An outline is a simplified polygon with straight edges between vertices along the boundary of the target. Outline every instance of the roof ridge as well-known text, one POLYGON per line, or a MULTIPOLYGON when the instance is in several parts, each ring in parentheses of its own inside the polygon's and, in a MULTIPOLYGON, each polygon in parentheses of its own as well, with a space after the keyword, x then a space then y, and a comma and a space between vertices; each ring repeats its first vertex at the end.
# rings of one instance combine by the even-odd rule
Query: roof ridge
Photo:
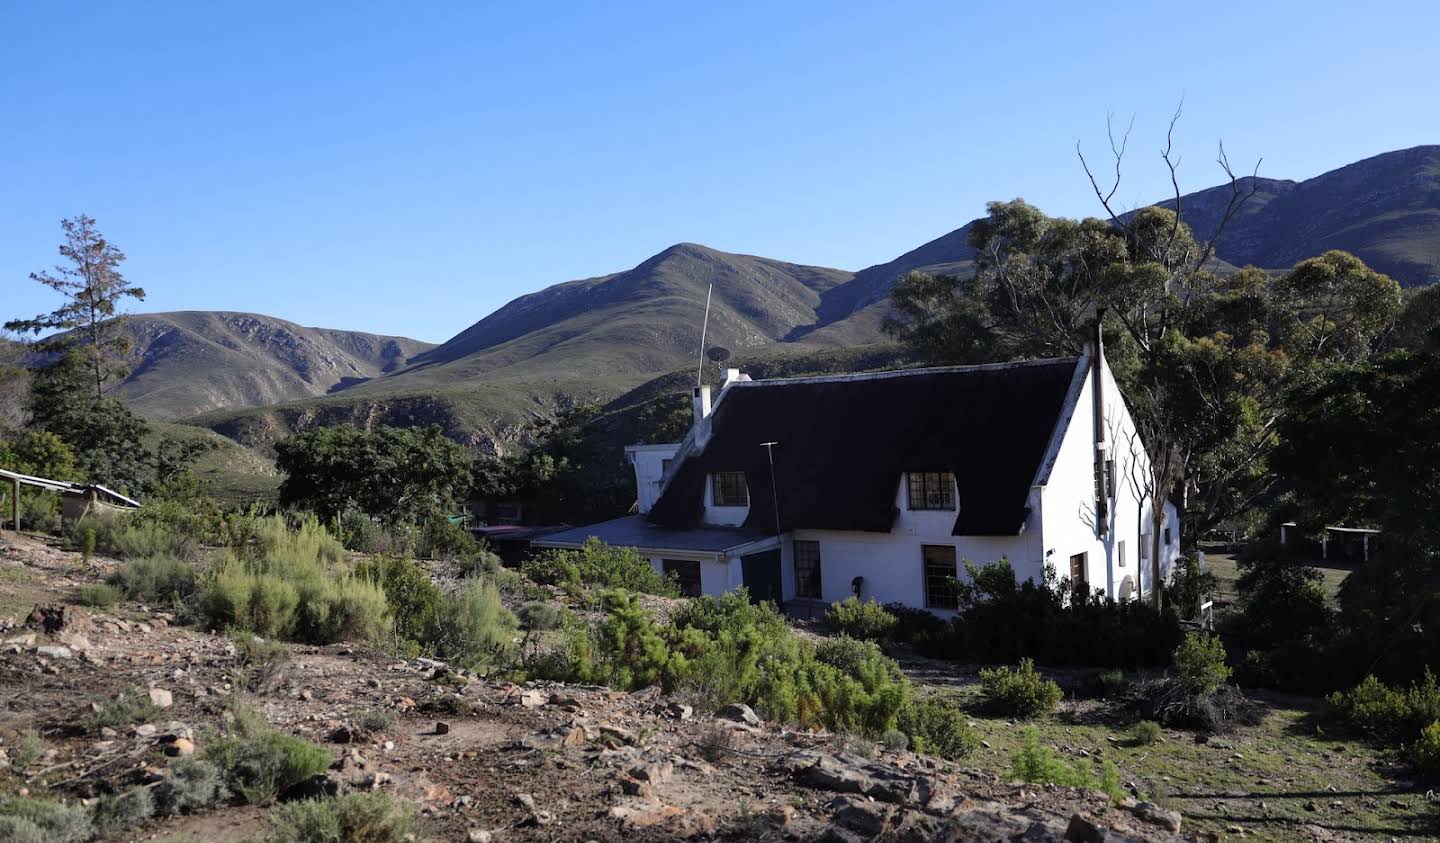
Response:
POLYGON ((732 381, 724 385, 726 389, 737 387, 779 386, 797 384, 850 382, 936 374, 955 374, 986 371, 998 371, 1052 365, 1074 366, 1081 356, 1070 356, 1027 360, 951 366, 944 366, 820 375, 755 379, 747 381, 732 381))

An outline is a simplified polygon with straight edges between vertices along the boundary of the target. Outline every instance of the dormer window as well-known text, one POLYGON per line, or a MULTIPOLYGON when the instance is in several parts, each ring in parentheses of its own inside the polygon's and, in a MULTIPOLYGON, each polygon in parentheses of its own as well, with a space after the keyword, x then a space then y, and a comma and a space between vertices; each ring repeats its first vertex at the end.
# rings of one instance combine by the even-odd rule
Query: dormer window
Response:
POLYGON ((909 510, 955 510, 954 477, 951 472, 913 472, 908 474, 909 510))
POLYGON ((719 507, 744 507, 749 505, 748 492, 744 472, 719 472, 712 475, 712 493, 713 505, 719 507))

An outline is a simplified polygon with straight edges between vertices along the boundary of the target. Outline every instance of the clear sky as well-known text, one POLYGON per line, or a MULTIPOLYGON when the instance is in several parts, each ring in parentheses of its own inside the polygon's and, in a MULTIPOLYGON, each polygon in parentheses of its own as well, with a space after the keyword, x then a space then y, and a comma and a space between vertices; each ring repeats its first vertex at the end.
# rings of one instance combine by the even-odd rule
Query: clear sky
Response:
POLYGON ((54 262, 61 218, 86 212, 128 253, 127 276, 151 293, 139 310, 220 309, 256 311, 314 325, 444 340, 515 296, 560 281, 625 269, 677 241, 851 270, 888 260, 981 214, 985 201, 1021 196, 1053 213, 1084 216, 1098 211, 1074 156, 1075 141, 1101 156, 1107 111, 1135 121, 1130 167, 1119 197, 1132 204, 1155 200, 1169 190, 1157 156, 1166 120, 1183 94, 1186 112, 1177 137, 1186 191, 1216 183, 1215 144, 1222 136, 1234 162, 1264 157, 1261 175, 1299 180, 1377 153, 1440 140, 1440 73, 1434 56, 1440 4, 1432 2, 1053 3, 873 2, 573 3, 69 2, 0 0, 0 319, 50 310, 56 299, 25 276, 54 262))

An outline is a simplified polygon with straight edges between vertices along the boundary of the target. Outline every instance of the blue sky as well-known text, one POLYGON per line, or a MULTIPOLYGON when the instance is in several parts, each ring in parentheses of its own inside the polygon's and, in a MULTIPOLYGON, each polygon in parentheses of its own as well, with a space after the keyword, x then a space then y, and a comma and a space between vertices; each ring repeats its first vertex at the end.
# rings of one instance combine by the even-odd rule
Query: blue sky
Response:
POLYGON ((1433 59, 1440 4, 1426 3, 1083 3, 456 3, 0 2, 0 317, 31 316, 56 302, 26 274, 54 263, 60 218, 86 212, 128 253, 127 276, 151 293, 139 310, 221 309, 256 311, 315 325, 444 340, 515 296, 560 281, 625 269, 677 241, 851 270, 887 260, 980 215, 987 200, 1021 196, 1055 214, 1086 215, 1099 211, 1074 156, 1075 141, 1100 156, 1107 111, 1136 124, 1122 197, 1129 204, 1155 200, 1169 189, 1157 156, 1166 120, 1183 93, 1186 111, 1177 137, 1187 191, 1216 183, 1215 144, 1222 136, 1234 162, 1264 157, 1262 175, 1300 179, 1388 150, 1440 141, 1439 74, 1433 59))

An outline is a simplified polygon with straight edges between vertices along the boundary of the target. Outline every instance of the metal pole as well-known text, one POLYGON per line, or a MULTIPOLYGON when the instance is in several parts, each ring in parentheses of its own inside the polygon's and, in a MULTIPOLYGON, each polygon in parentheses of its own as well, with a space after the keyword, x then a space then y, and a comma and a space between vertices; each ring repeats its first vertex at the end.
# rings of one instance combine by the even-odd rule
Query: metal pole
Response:
POLYGON ((713 289, 713 282, 707 289, 707 296, 703 322, 702 323, 702 333, 699 352, 699 362, 697 368, 697 387, 703 386, 703 369, 705 358, 705 341, 708 328, 708 317, 713 289))
POLYGON ((15 477, 13 485, 12 512, 13 518, 12 524, 14 531, 18 534, 21 528, 20 519, 20 503, 21 483, 19 479, 15 477))
POLYGON ((781 532, 778 502, 778 493, 776 483, 773 455, 773 446, 780 443, 777 441, 760 443, 762 447, 766 447, 770 471, 770 478, 772 489, 772 501, 775 529, 777 539, 779 539, 781 532))

